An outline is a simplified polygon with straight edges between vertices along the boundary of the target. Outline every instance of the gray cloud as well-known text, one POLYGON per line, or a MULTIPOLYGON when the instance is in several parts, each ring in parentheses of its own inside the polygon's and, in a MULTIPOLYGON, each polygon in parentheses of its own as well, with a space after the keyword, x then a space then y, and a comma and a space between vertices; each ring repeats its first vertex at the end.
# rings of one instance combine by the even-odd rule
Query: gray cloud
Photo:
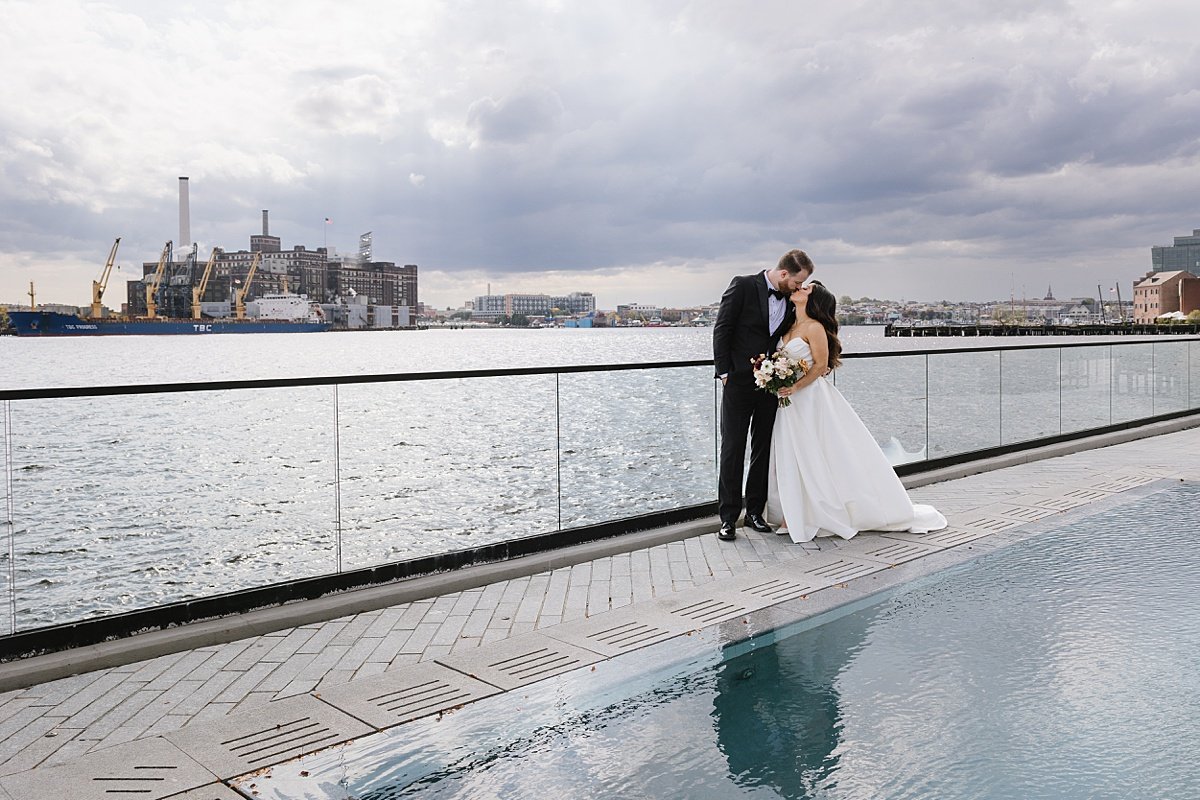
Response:
POLYGON ((189 9, 130 3, 102 7, 63 1, 52 16, 34 2, 9 2, 10 21, 0 33, 1 101, 8 112, 0 123, 0 264, 0 300, 17 300, 39 258, 76 264, 49 293, 83 303, 92 274, 116 234, 131 260, 151 259, 175 228, 175 176, 192 176, 193 231, 201 242, 239 247, 257 227, 260 208, 272 209, 273 231, 290 243, 352 247, 359 231, 374 230, 379 255, 436 272, 488 275, 497 286, 541 270, 578 271, 581 285, 618 269, 643 301, 700 302, 717 298, 730 271, 762 266, 780 248, 800 243, 844 280, 847 293, 1004 296, 996 271, 1064 282, 1064 292, 1094 292, 1095 275, 1130 281, 1149 267, 1148 248, 1197 226, 1197 51, 1189 37, 1200 12, 1170 0, 1125 9, 1022 1, 859 3, 819 9, 810 4, 693 2, 562 5, 527 2, 495 7, 468 3, 364 4, 341 10, 299 0, 285 14, 255 4, 220 3, 189 9), (695 279, 673 283, 656 277, 663 263, 695 270, 695 279))

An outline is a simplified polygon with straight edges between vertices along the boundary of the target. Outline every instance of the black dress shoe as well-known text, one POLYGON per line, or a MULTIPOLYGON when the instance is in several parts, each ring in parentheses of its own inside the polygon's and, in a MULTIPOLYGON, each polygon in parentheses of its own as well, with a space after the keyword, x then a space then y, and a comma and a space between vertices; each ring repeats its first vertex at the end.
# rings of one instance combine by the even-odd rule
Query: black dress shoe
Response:
POLYGON ((717 533, 717 538, 724 541, 730 541, 736 539, 736 534, 734 524, 729 522, 724 522, 717 533))
POLYGON ((751 514, 747 513, 745 517, 745 526, 761 533, 770 533, 774 531, 766 522, 760 514, 751 514))

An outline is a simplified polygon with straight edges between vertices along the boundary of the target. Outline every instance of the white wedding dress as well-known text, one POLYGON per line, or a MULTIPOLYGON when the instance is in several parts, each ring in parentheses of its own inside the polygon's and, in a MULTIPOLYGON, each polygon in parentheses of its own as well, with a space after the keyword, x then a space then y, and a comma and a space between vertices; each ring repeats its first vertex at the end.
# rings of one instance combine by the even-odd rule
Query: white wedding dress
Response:
MULTIPOLYGON (((793 542, 810 542, 814 537, 835 535, 848 539, 863 530, 928 532, 947 527, 946 518, 930 505, 914 505, 878 444, 841 393, 828 378, 822 377, 794 394, 788 407, 779 409, 772 433, 767 516, 776 525, 785 519, 793 542)), ((813 360, 808 343, 798 337, 789 341, 784 348, 793 359, 813 360)))

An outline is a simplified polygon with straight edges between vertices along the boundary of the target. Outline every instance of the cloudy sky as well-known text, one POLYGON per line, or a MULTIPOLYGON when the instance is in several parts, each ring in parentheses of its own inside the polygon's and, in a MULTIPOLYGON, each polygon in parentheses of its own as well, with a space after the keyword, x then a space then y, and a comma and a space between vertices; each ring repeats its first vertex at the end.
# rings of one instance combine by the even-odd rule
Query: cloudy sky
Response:
POLYGON ((1050 284, 1060 298, 1131 283, 1149 268, 1149 248, 1200 227, 1200 102, 1199 5, 1189 0, 1058 2, 1054 0, 878 0, 874 2, 566 2, 259 1, 107 2, 0 0, 0 302, 19 302, 35 280, 39 301, 85 303, 115 236, 122 236, 117 284, 178 235, 177 176, 191 176, 192 237, 201 247, 246 248, 265 208, 282 243, 355 249, 358 234, 373 230, 376 258, 421 266, 421 299, 445 307, 486 292, 594 290, 602 308, 629 301, 683 306, 717 301, 730 276, 771 266, 789 247, 804 247, 837 294, 931 300, 1041 296, 1050 284))

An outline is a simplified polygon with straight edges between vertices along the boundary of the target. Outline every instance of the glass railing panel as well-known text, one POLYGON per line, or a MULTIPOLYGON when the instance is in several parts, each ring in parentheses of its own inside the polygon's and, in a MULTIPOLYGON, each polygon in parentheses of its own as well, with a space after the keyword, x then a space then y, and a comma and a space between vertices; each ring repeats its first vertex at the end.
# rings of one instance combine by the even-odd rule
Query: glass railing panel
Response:
POLYGON ((1153 362, 1153 414, 1158 415, 1188 410, 1189 406, 1189 385, 1188 342, 1180 341, 1152 342, 1153 362))
POLYGON ((557 529, 557 501, 554 375, 536 375, 341 385, 338 391, 342 565, 347 570, 466 549, 557 529))
POLYGON ((1113 385, 1112 406, 1112 420, 1113 424, 1154 416, 1154 364, 1154 343, 1144 343, 1116 345, 1112 346, 1112 381, 1113 385))
POLYGON ((18 630, 155 606, 334 571, 334 470, 332 389, 320 387, 290 388, 12 402, 18 630))
POLYGON ((926 359, 924 355, 897 355, 888 357, 846 358, 833 375, 835 384, 870 431, 893 465, 923 460, 926 456, 927 440, 926 359))
POLYGON ((13 499, 11 491, 13 473, 11 459, 11 402, 0 400, 0 636, 15 633, 15 584, 14 577, 15 533, 13 499))
POLYGON ((560 379, 562 478, 562 526, 568 528, 715 501, 717 493, 715 398, 717 394, 711 366, 561 374, 560 379))
POLYGON ((1060 378, 1062 431, 1068 433, 1110 425, 1112 400, 1111 355, 1112 348, 1109 344, 1092 346, 1063 348, 1061 352, 1060 378))
POLYGON ((947 352, 929 354, 929 458, 938 458, 1001 445, 1000 366, 1000 352, 947 352))
POLYGON ((1187 341, 1188 351, 1189 405, 1191 409, 1200 408, 1200 341, 1187 341))
POLYGON ((1009 350, 1000 352, 1001 380, 1001 444, 1010 444, 1060 434, 1059 381, 1060 348, 1051 349, 1009 350))

